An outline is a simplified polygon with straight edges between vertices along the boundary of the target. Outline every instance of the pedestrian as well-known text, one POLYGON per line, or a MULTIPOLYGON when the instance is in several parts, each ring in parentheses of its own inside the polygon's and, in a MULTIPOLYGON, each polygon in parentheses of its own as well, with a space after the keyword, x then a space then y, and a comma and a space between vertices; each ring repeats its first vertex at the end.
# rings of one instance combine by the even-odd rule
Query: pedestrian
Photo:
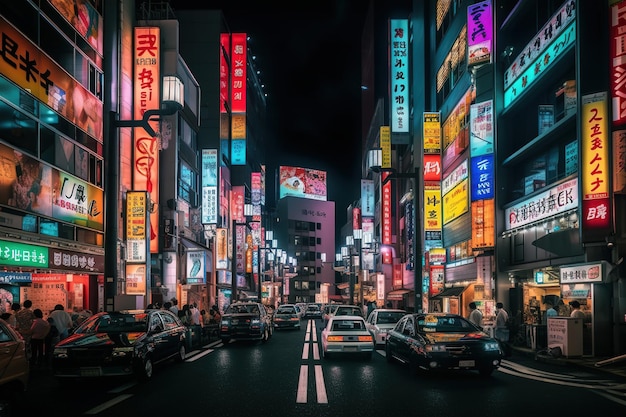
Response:
POLYGON ((495 338, 503 342, 509 342, 509 332, 508 323, 509 317, 507 311, 505 310, 502 302, 497 302, 496 305, 495 333, 495 338))
POLYGON ((570 314, 570 317, 584 319, 585 315, 583 311, 582 311, 580 307, 581 307, 580 303, 576 300, 574 300, 569 303, 569 304, 572 308, 572 310, 570 314))
POLYGON ((190 326, 191 324, 191 317, 190 306, 189 304, 185 304, 179 312, 178 314, 180 319, 186 326, 190 326))
POLYGON ((546 305, 546 317, 548 318, 558 316, 558 312, 557 311, 552 304, 553 303, 547 302, 546 305))
POLYGON ((202 326, 202 319, 201 314, 198 308, 197 307, 196 303, 190 304, 190 306, 191 324, 195 326, 202 326))
POLYGON ((175 315, 179 316, 179 312, 178 303, 177 299, 174 297, 170 299, 171 304, 170 311, 172 311, 175 315))
POLYGON ((47 321, 43 319, 43 313, 41 309, 35 309, 33 312, 35 318, 33 321, 31 328, 31 366, 35 368, 41 367, 45 362, 44 349, 46 336, 47 336, 50 330, 50 325, 47 321))
POLYGON ((22 303, 23 308, 20 309, 15 313, 16 317, 16 330, 21 334, 25 341, 26 350, 28 357, 30 357, 31 351, 30 341, 31 337, 31 330, 32 324, 35 318, 32 308, 32 301, 28 299, 22 303))
POLYGON ((482 327, 482 323, 483 317, 482 312, 477 308, 477 304, 474 302, 470 302, 469 304, 470 312, 468 318, 469 321, 478 326, 482 327))
POLYGON ((63 340, 69 336, 69 330, 73 328, 73 323, 72 319, 70 315, 64 308, 63 304, 56 304, 53 310, 48 316, 53 318, 56 326, 59 333, 59 340, 63 340))
POLYGON ((17 325, 16 313, 21 309, 21 305, 19 303, 15 302, 11 304, 11 310, 10 315, 5 321, 11 326, 15 329, 17 325))

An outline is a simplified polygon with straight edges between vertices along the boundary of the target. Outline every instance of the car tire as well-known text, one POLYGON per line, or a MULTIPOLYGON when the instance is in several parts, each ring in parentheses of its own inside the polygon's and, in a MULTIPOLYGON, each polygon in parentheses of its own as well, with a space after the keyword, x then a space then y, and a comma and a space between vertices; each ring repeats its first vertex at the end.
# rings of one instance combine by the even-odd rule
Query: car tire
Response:
POLYGON ((186 356, 186 349, 184 344, 182 342, 179 347, 178 352, 176 357, 176 361, 178 362, 182 362, 185 360, 186 356))
POLYGON ((153 364, 152 359, 148 356, 142 361, 142 365, 140 369, 138 369, 139 379, 140 381, 144 382, 148 381, 152 378, 153 374, 153 364))

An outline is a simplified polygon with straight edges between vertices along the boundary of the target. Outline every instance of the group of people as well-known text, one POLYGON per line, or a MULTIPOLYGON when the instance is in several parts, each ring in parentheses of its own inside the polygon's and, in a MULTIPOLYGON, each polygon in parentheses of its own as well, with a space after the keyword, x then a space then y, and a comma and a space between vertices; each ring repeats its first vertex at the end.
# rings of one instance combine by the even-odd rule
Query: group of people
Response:
POLYGON ((163 306, 153 305, 148 306, 148 308, 162 308, 170 311, 177 315, 186 326, 198 326, 203 327, 212 324, 216 324, 220 322, 221 318, 221 314, 217 305, 213 305, 208 311, 205 309, 199 309, 197 303, 195 302, 183 305, 181 309, 178 306, 178 301, 175 297, 163 303, 163 306))
POLYGON ((18 332, 24 339, 27 353, 30 358, 31 366, 35 368, 45 367, 50 357, 54 345, 67 337, 77 321, 81 321, 88 316, 89 310, 77 312, 77 320, 73 320, 71 315, 67 312, 62 304, 57 304, 45 319, 44 314, 40 308, 33 308, 33 302, 27 299, 21 304, 16 302, 12 304, 10 312, 3 313, 1 317, 4 320, 18 332))

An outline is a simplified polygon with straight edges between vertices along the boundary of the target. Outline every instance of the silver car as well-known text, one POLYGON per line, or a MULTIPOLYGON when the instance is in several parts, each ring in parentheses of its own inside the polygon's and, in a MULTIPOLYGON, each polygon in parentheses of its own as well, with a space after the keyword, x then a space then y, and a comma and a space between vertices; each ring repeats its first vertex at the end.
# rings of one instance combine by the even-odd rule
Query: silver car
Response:
POLYGON ((387 336, 388 331, 394 327, 395 325, 407 312, 401 309, 374 309, 369 315, 366 322, 367 328, 374 338, 376 346, 384 346, 387 336))

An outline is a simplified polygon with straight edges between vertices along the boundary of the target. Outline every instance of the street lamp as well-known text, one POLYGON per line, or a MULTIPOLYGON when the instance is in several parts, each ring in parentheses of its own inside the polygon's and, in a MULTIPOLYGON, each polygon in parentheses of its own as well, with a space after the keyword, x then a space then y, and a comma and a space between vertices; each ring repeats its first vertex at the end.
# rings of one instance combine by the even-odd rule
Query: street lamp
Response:
POLYGON ((413 172, 403 173, 399 173, 395 168, 384 168, 381 166, 382 160, 382 149, 373 149, 368 152, 368 169, 376 173, 388 172, 389 174, 383 181, 381 185, 385 185, 389 180, 406 179, 413 179, 413 185, 413 252, 412 250, 414 275, 415 311, 419 313, 423 312, 422 289, 422 262, 421 245, 422 241, 421 228, 421 218, 418 211, 420 190, 418 186, 420 183, 420 170, 415 165, 413 172))
POLYGON ((153 129, 150 122, 159 121, 159 116, 172 115, 184 107, 184 86, 181 80, 175 75, 169 75, 162 78, 161 109, 150 109, 144 112, 141 120, 118 120, 119 113, 115 111, 109 112, 108 134, 109 138, 105 143, 106 162, 105 167, 105 222, 106 226, 105 241, 105 258, 104 311, 111 311, 115 310, 115 297, 118 293, 118 259, 122 258, 118 252, 119 224, 120 213, 119 202, 120 181, 119 177, 120 167, 120 145, 119 128, 142 128, 152 137, 158 138, 161 134, 153 129))

